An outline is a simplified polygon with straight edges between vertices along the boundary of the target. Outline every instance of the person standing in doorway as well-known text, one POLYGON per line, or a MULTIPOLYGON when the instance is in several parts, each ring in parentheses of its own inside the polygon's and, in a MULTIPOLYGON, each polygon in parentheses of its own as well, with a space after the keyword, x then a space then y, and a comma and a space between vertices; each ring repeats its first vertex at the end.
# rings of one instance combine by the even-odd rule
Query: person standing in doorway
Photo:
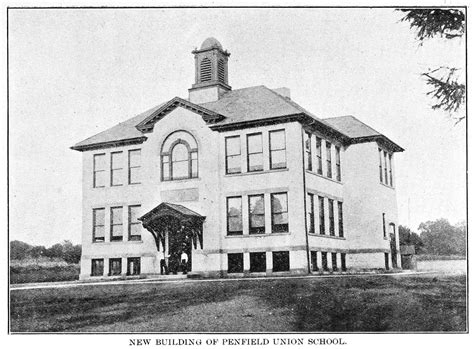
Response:
POLYGON ((183 248, 181 255, 181 265, 183 274, 187 274, 187 271, 188 257, 186 253, 183 248))

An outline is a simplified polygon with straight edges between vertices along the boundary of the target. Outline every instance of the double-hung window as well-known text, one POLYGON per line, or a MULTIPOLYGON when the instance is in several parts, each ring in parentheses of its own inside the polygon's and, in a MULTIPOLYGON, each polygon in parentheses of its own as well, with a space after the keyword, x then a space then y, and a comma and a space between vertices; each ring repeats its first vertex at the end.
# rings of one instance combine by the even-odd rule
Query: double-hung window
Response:
POLYGON ((320 196, 318 196, 319 208, 319 232, 321 235, 325 235, 325 214, 324 201, 324 197, 320 196))
POLYGON ((270 156, 270 169, 279 169, 286 168, 286 141, 285 130, 277 130, 275 131, 270 131, 269 134, 270 156))
POLYGON ((289 232, 288 219, 288 212, 287 193, 275 193, 271 195, 272 232, 273 233, 289 232))
POLYGON ((131 184, 139 184, 141 181, 141 151, 140 149, 136 149, 134 150, 129 150, 128 155, 128 183, 131 184))
POLYGON ((383 183, 383 177, 382 160, 382 149, 379 148, 378 150, 379 152, 379 175, 380 183, 383 183))
POLYGON ((137 220, 139 216, 140 205, 134 205, 132 206, 128 206, 128 240, 131 241, 140 241, 141 239, 141 234, 140 230, 141 226, 141 222, 137 220))
POLYGON ((392 154, 389 154, 389 178, 390 182, 389 182, 391 187, 393 187, 393 183, 392 166, 392 154))
POLYGON ((123 239, 123 207, 112 207, 110 211, 111 212, 110 217, 110 225, 111 241, 122 241, 123 239))
POLYGON ((243 235, 242 212, 242 197, 227 197, 227 235, 243 235))
POLYGON ((265 234, 265 220, 264 195, 262 194, 260 195, 249 195, 248 199, 249 209, 249 234, 265 234))
POLYGON ((323 174, 322 157, 322 139, 318 137, 316 137, 316 148, 317 166, 317 173, 321 175, 323 174))
POLYGON ((339 201, 337 202, 338 206, 338 230, 339 237, 344 237, 344 233, 343 216, 343 203, 339 201))
POLYGON ((306 169, 310 171, 314 170, 313 169, 312 158, 311 139, 311 133, 307 132, 305 132, 304 135, 305 139, 304 140, 305 147, 306 163, 306 169))
POLYGON ((337 181, 341 181, 341 164, 340 151, 340 147, 338 146, 335 147, 336 155, 336 179, 337 181))
POLYGON ((225 137, 226 157, 226 174, 241 173, 241 151, 240 136, 225 137))
POLYGON ((119 151, 121 152, 112 152, 111 155, 111 186, 119 186, 123 185, 123 152, 119 151))
POLYGON ((104 154, 95 154, 93 157, 93 187, 96 188, 105 187, 106 179, 106 155, 104 154))
POLYGON ((96 208, 98 209, 93 209, 93 242, 103 242, 105 239, 105 209, 103 208, 96 208))
POLYGON ((327 171, 327 176, 328 178, 332 178, 332 167, 331 150, 331 146, 332 146, 330 142, 326 141, 326 153, 327 171))
POLYGON ((262 137, 262 133, 251 134, 247 135, 247 158, 248 172, 263 171, 263 154, 262 137))
POLYGON ((384 174, 385 184, 388 184, 388 180, 387 165, 387 153, 386 151, 382 152, 384 153, 384 174))
POLYGON ((334 202, 332 199, 328 199, 328 203, 329 219, 329 232, 330 236, 335 236, 335 230, 334 211, 334 202))
POLYGON ((386 228, 385 213, 383 213, 382 216, 383 232, 383 237, 386 238, 387 236, 386 232, 386 228))
POLYGON ((307 217, 308 233, 313 234, 315 233, 315 229, 314 225, 315 223, 314 210, 314 194, 308 193, 307 194, 307 217))

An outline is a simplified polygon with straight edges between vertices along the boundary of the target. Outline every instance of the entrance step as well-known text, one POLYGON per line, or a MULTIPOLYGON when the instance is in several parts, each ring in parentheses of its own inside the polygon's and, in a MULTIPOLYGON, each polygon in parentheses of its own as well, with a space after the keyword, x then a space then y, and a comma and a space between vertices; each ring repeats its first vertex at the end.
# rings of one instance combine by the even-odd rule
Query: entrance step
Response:
POLYGON ((179 274, 170 274, 166 275, 156 274, 151 274, 147 275, 147 279, 151 278, 154 279, 172 280, 179 279, 185 279, 187 278, 187 274, 177 273, 179 274))

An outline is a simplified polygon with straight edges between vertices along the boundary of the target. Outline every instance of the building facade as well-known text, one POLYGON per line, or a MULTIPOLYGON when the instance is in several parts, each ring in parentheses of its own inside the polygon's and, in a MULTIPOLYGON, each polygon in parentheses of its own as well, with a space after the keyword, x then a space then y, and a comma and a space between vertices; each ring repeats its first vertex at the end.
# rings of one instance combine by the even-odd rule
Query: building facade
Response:
POLYGON ((81 279, 156 274, 160 272, 160 260, 165 256, 172 272, 178 271, 182 252, 188 256, 187 268, 190 274, 207 276, 300 274, 368 269, 389 269, 400 266, 394 168, 394 154, 404 150, 385 136, 351 116, 320 119, 292 101, 288 88, 272 89, 262 86, 232 90, 228 80, 228 54, 216 39, 208 38, 195 52, 195 80, 186 99, 177 97, 83 141, 71 147, 83 153, 83 201, 81 279))

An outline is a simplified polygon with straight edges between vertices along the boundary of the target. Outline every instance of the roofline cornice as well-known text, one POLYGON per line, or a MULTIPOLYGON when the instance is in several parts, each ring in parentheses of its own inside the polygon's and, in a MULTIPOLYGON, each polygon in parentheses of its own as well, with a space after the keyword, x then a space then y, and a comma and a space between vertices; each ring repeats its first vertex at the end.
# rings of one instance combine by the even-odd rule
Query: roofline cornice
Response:
POLYGON ((138 137, 126 139, 110 141, 106 142, 95 143, 86 145, 77 145, 70 147, 70 149, 82 152, 87 151, 99 149, 115 147, 129 145, 140 144, 147 140, 147 136, 141 136, 143 137, 138 137))
POLYGON ((377 135, 360 137, 351 138, 350 144, 355 144, 373 142, 380 142, 381 144, 394 152, 401 152, 405 151, 405 149, 401 147, 387 137, 383 135, 379 134, 381 135, 377 135))
POLYGON ((196 113, 202 116, 204 121, 207 123, 214 123, 222 120, 226 117, 206 108, 183 99, 179 97, 175 97, 169 101, 155 111, 136 126, 138 130, 144 133, 150 132, 153 130, 155 123, 167 114, 179 106, 183 107, 196 113))

